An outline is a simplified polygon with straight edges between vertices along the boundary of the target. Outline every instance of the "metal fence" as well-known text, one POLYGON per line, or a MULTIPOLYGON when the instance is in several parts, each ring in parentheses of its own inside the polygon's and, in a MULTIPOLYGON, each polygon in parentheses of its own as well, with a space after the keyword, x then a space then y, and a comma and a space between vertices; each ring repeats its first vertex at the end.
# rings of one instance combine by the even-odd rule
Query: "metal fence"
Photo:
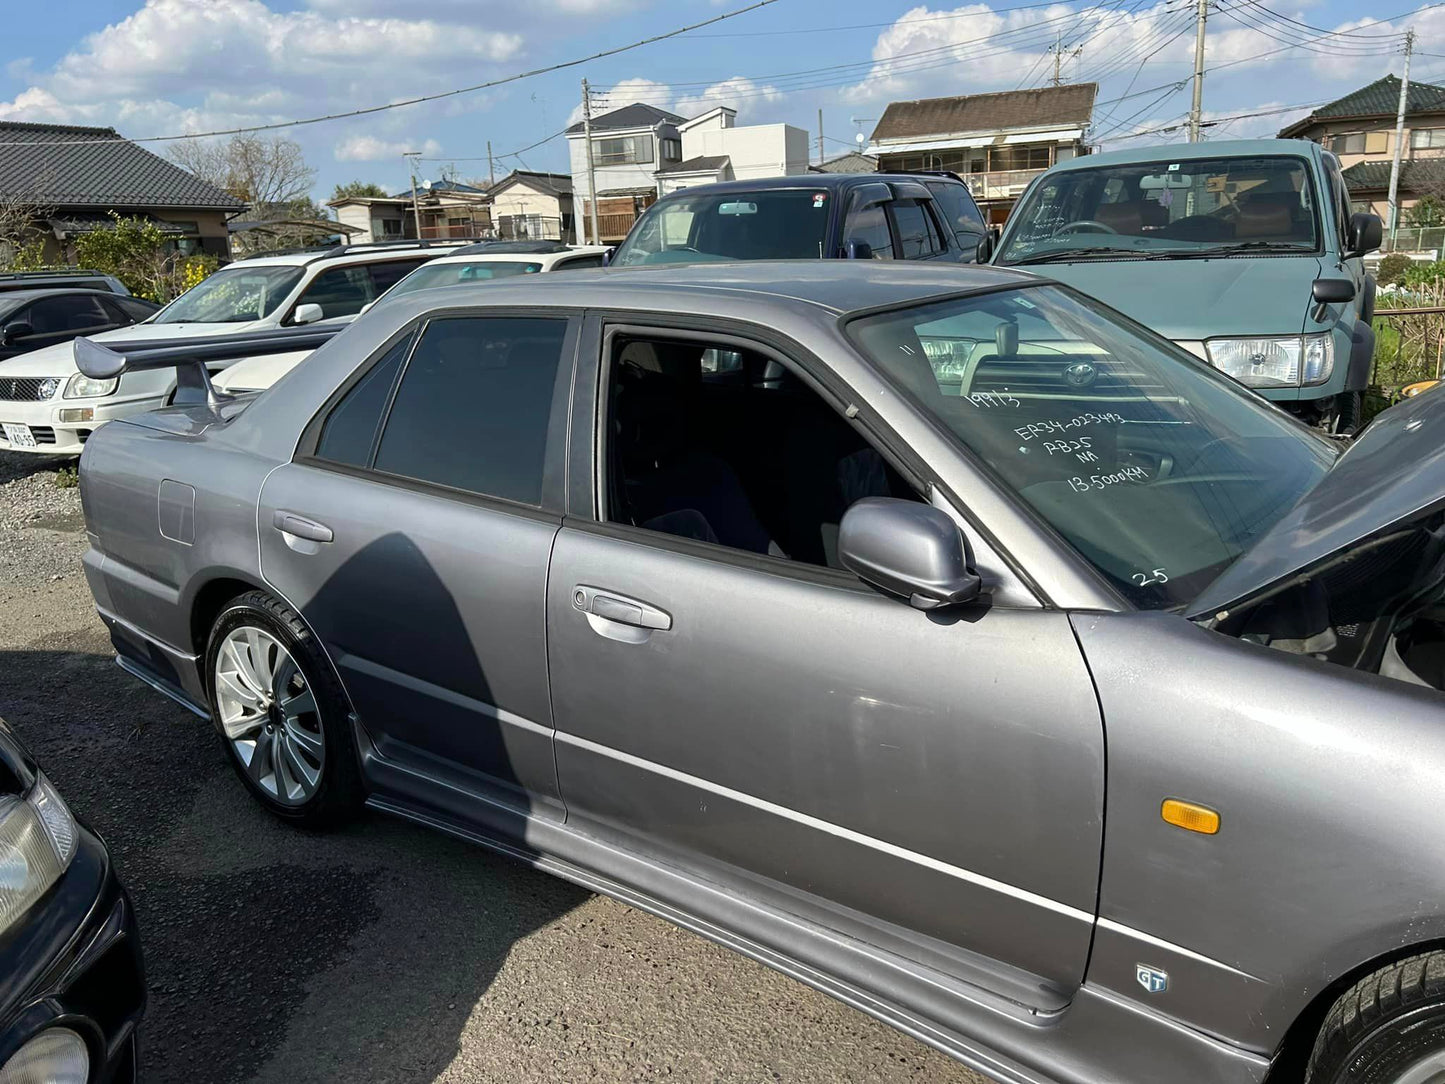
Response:
POLYGON ((533 214, 498 216, 495 221, 496 236, 505 240, 548 240, 559 241, 563 240, 561 217, 551 217, 533 214))
POLYGON ((1379 252, 1426 253, 1431 254, 1431 258, 1438 258, 1445 245, 1445 227, 1403 227, 1397 229, 1393 238, 1387 233, 1379 252))
POLYGON ((1377 308, 1373 320, 1376 337, 1370 384, 1382 396, 1392 402, 1404 387, 1416 382, 1441 378, 1445 368, 1445 306, 1416 305, 1396 308, 1377 308))

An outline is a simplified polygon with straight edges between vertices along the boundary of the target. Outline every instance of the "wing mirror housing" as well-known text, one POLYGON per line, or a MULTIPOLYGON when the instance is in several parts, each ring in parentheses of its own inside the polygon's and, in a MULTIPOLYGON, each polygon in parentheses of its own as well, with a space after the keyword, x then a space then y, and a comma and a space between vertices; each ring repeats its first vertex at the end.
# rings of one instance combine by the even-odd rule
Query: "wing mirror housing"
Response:
POLYGON ((868 584, 885 593, 907 599, 913 607, 925 611, 971 603, 981 595, 981 579, 973 567, 972 554, 964 535, 948 514, 930 505, 892 498, 872 497, 857 501, 846 511, 839 529, 838 550, 842 565, 868 584))
POLYGON ((602 254, 602 267, 610 267, 616 251, 616 246, 611 246, 602 254))
POLYGON ((1318 278, 1312 283, 1312 298, 1321 305, 1345 303, 1354 298, 1356 290, 1353 280, 1346 278, 1318 278))
POLYGON ((1347 226, 1346 235, 1348 250, 1346 255, 1353 257, 1362 256, 1379 248, 1383 239, 1383 224, 1379 215, 1363 212, 1359 212, 1351 215, 1347 226))
POLYGON ((314 323, 324 319, 324 311, 321 305, 314 303, 304 303, 297 306, 292 317, 293 325, 304 325, 314 323))
POLYGON ((20 339, 28 337, 34 333, 32 325, 25 321, 17 320, 6 325, 0 332, 0 339, 5 345, 9 345, 20 339))
POLYGON ((982 264, 988 263, 995 249, 996 240, 991 232, 981 236, 976 249, 975 262, 982 264))
POLYGON ((853 260, 871 260, 873 256, 872 246, 868 242, 857 240, 850 240, 845 243, 845 258, 853 260))

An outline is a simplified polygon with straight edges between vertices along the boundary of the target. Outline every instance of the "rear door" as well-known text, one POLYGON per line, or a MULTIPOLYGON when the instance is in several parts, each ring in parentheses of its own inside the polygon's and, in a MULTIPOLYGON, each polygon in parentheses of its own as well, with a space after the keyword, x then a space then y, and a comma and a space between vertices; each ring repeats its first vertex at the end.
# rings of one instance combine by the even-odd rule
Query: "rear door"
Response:
POLYGON ((981 213, 966 187, 960 182, 943 180, 925 182, 925 186, 934 197, 936 209, 947 226, 951 229, 959 247, 959 258, 965 262, 977 261, 979 247, 988 233, 981 213))
POLYGON ((434 797, 450 789, 481 797, 491 807, 558 818, 547 681, 544 606, 548 561, 560 518, 564 407, 575 348, 576 322, 565 313, 460 311, 410 329, 365 363, 314 420, 295 459, 269 475, 259 501, 262 567, 266 579, 303 615, 330 655, 391 785, 434 797), (442 780, 446 787, 417 787, 417 780, 442 780))

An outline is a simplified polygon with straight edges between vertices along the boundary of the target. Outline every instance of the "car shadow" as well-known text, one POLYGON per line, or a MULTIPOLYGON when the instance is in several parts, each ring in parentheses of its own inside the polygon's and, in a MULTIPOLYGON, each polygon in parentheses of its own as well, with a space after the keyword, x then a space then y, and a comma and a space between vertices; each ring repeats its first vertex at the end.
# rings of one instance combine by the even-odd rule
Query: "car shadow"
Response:
MULTIPOLYGON (((0 709, 77 813, 104 837, 135 904, 145 954, 150 1002, 141 1033, 141 1074, 145 1081, 430 1080, 456 1057, 461 1035, 514 944, 582 903, 591 894, 479 847, 372 812, 334 832, 301 831, 270 816, 244 791, 213 728, 119 670, 102 633, 88 634, 70 650, 0 651, 0 709)), ((393 534, 343 565, 306 609, 334 605, 343 630, 362 620, 405 647, 412 667, 468 700, 485 700, 491 694, 452 596, 414 545, 393 534)), ((504 740, 478 716, 470 733, 450 738, 486 751, 499 778, 509 777, 504 740)), ((403 701, 368 698, 357 704, 389 710, 403 701)))

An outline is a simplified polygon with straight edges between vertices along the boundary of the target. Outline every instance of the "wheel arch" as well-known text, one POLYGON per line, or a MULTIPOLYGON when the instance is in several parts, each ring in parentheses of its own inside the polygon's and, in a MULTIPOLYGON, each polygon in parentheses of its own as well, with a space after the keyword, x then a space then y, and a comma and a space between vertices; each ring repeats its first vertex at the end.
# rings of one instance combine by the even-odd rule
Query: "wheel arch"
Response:
POLYGON ((204 659, 211 629, 216 618, 228 602, 252 590, 270 591, 258 577, 248 578, 239 573, 227 570, 217 572, 208 578, 195 589, 190 605, 190 617, 189 622, 191 643, 198 660, 204 659))
POLYGON ((1445 948, 1445 936, 1427 940, 1404 943, 1362 962, 1339 975, 1317 993, 1296 1017, 1275 1051, 1265 1084, 1301 1084, 1318 1033, 1334 1003, 1359 980, 1380 969, 1415 955, 1445 948))

